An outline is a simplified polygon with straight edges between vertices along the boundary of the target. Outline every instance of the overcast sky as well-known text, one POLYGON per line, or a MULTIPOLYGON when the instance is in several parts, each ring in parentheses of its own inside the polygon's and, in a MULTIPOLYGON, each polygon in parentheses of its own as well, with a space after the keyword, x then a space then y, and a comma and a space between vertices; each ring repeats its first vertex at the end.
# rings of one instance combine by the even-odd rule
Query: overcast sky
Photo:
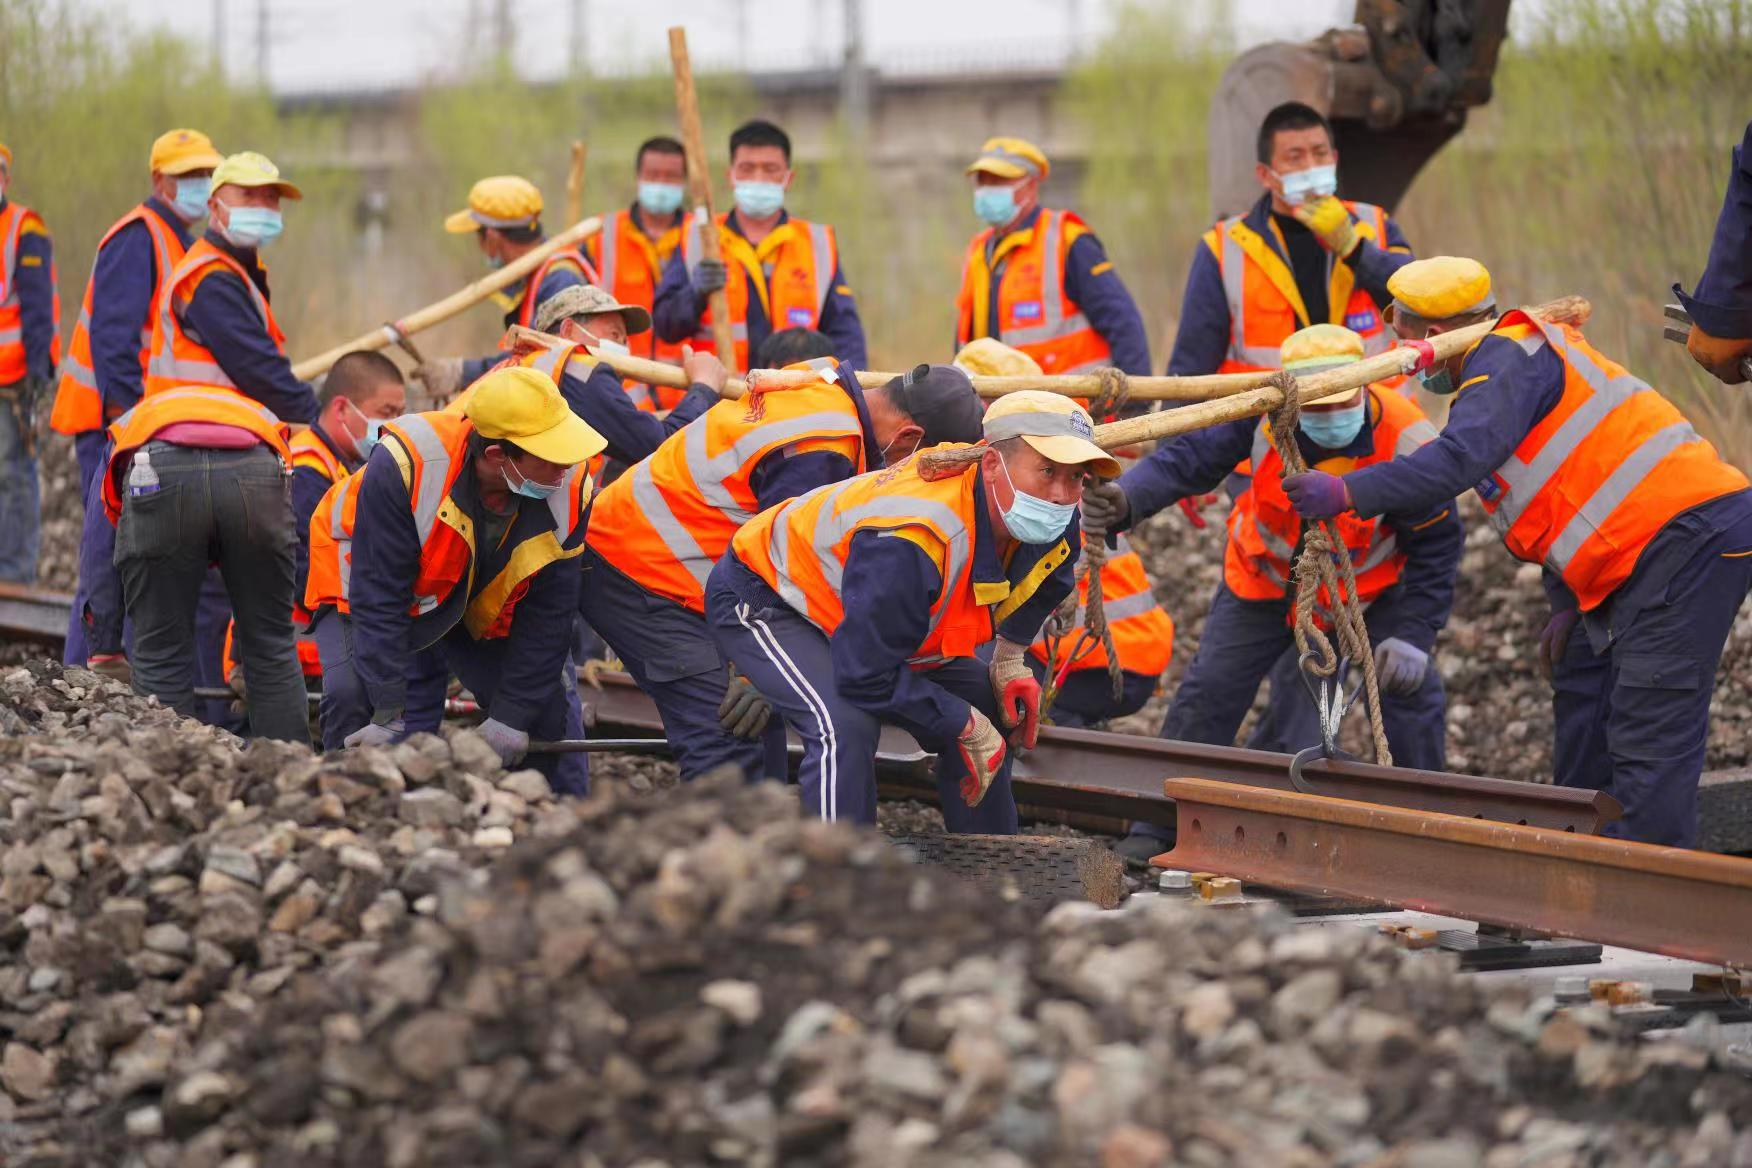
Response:
MULTIPOLYGON (((723 65, 745 60, 753 68, 819 64, 841 54, 844 0, 78 0, 116 13, 136 26, 161 26, 206 43, 221 13, 226 54, 240 75, 254 70, 260 15, 266 14, 269 81, 276 92, 376 88, 440 78, 458 71, 467 45, 488 43, 497 3, 509 3, 517 31, 516 58, 529 76, 553 76, 565 68, 571 46, 572 11, 582 10, 588 57, 599 70, 666 57, 665 28, 685 24, 695 59, 723 65)), ((1042 64, 1057 59, 1072 37, 1086 44, 1110 28, 1115 4, 1101 0, 861 0, 868 56, 878 67, 919 69, 1009 58, 1042 64)), ((1234 0, 1238 31, 1244 43, 1311 36, 1350 16, 1353 0, 1234 0)))

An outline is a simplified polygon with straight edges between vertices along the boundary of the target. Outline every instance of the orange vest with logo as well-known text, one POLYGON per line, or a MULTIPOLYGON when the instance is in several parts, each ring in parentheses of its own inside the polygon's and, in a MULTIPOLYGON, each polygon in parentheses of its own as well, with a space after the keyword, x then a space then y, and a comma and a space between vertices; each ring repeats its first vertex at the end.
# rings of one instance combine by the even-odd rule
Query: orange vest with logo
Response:
MULTIPOLYGON (((12 385, 27 376, 28 368, 24 341, 22 304, 18 292, 16 278, 21 258, 19 254, 21 238, 27 230, 47 234, 42 221, 35 212, 9 200, 0 211, 0 385, 12 385)), ((55 266, 51 260, 50 273, 52 310, 55 332, 51 342, 51 360, 59 362, 61 354, 59 334, 60 306, 55 266)))
POLYGON ((998 293, 998 340, 1031 356, 1048 375, 1079 373, 1112 363, 1109 346, 1065 292, 1065 273, 1070 247, 1088 228, 1074 212, 1042 209, 1032 227, 1006 235, 987 256, 995 229, 988 228, 974 237, 966 253, 958 299, 957 348, 989 334, 991 281, 994 270, 1001 268, 998 293))
POLYGON ((213 423, 247 431, 274 450, 283 461, 290 461, 289 427, 279 421, 266 407, 235 390, 216 386, 187 386, 143 399, 109 426, 112 448, 102 490, 105 509, 112 523, 119 519, 122 506, 121 472, 130 465, 135 451, 168 426, 188 422, 213 423))
MULTIPOLYGON (((1100 571, 1104 612, 1121 668, 1126 672, 1157 677, 1167 668, 1172 656, 1174 632, 1173 619, 1156 603, 1143 562, 1122 534, 1115 551, 1110 552, 1100 571)), ((1107 670, 1108 656, 1104 645, 1096 639, 1073 659, 1085 622, 1089 583, 1086 575, 1078 580, 1078 602, 1071 630, 1053 647, 1043 634, 1029 649, 1038 660, 1049 665, 1053 674, 1093 669, 1107 670)))
POLYGON ((208 348, 184 329, 181 315, 201 282, 217 272, 228 270, 242 281, 269 337, 283 355, 286 339, 275 319, 268 301, 242 264, 204 238, 196 241, 175 267, 169 281, 164 281, 156 304, 143 393, 148 396, 184 385, 216 385, 237 388, 208 348))
MULTIPOLYGON (((644 589, 704 614, 704 582, 740 528, 760 510, 750 476, 766 456, 782 448, 834 451, 850 459, 857 475, 865 472, 864 437, 856 406, 846 389, 826 380, 809 384, 753 393, 741 400, 720 402, 691 424, 669 436, 655 452, 601 491, 594 502, 587 532, 590 547, 644 589)), ((831 358, 789 367, 832 371, 831 358)))
MULTIPOLYGON (((95 280, 95 257, 92 278, 88 280, 80 313, 68 347, 67 359, 59 366, 60 377, 50 421, 51 428, 59 433, 73 435, 102 429, 108 422, 91 355, 89 332, 95 280)), ((120 230, 138 220, 146 225, 153 249, 154 277, 152 304, 156 304, 168 279, 184 255, 184 247, 176 231, 144 204, 133 209, 108 230, 98 246, 99 253, 120 230)), ((150 354, 152 327, 151 307, 141 324, 139 360, 143 374, 150 354)))
MULTIPOLYGON (((1229 518, 1224 567, 1225 584, 1241 599, 1276 600, 1291 594, 1291 566, 1303 523, 1282 488, 1283 462, 1272 443, 1268 422, 1262 421, 1255 432, 1251 461, 1255 469, 1250 487, 1237 497, 1229 518)), ((1372 425, 1373 451, 1358 460, 1338 455, 1320 461, 1315 468, 1338 475, 1410 454, 1437 437, 1437 432, 1414 403, 1397 393, 1374 384, 1366 392, 1372 425)), ((1407 556, 1398 548, 1395 532, 1378 518, 1364 519, 1346 510, 1334 520, 1350 554, 1360 602, 1367 604, 1398 581, 1407 556)), ((1329 607, 1332 600, 1323 589, 1318 603, 1329 607)))
POLYGON ((1548 343, 1564 363, 1564 388, 1559 402, 1524 437, 1509 460, 1475 488, 1493 524, 1516 559, 1540 564, 1560 576, 1586 611, 1594 609, 1629 578, 1642 551, 1671 520, 1689 509, 1748 487, 1748 477, 1727 463, 1664 396, 1594 349, 1576 329, 1541 321, 1518 309, 1503 315, 1493 335, 1504 336, 1531 352, 1548 343))
MULTIPOLYGON (((726 286, 737 369, 749 369, 747 313, 750 289, 757 295, 773 332, 791 328, 818 329, 838 269, 837 244, 832 227, 796 218, 787 219, 755 246, 727 226, 728 212, 717 217, 721 254, 730 274, 726 286), (737 272, 745 274, 746 280, 735 278, 737 272)), ((690 280, 703 256, 700 222, 690 217, 682 236, 682 251, 690 280)), ((711 330, 713 319, 710 307, 702 312, 696 336, 689 342, 696 351, 717 352, 711 330)))
MULTIPOLYGON (((472 521, 449 496, 459 476, 470 469, 467 447, 474 424, 463 417, 440 411, 403 416, 384 425, 381 440, 399 466, 408 494, 421 547, 420 562, 411 589, 410 616, 419 617, 440 608, 458 585, 474 593, 475 549, 472 521)), ((578 556, 583 546, 568 550, 562 546, 582 521, 593 481, 583 466, 568 468, 557 491, 545 503, 553 525, 514 548, 501 572, 478 591, 463 613, 463 625, 474 639, 498 638, 509 634, 517 605, 536 573, 554 561, 578 556)), ((351 544, 355 526, 358 491, 366 472, 364 468, 337 482, 321 500, 310 524, 310 568, 303 605, 312 613, 327 604, 350 613, 351 544)))
MULTIPOLYGON (((631 210, 624 208, 602 216, 603 230, 585 243, 587 257, 593 260, 599 275, 598 283, 613 294, 617 302, 652 310, 661 272, 681 243, 682 227, 674 226, 653 241, 636 224, 631 210)), ((686 391, 626 379, 625 385, 630 398, 643 410, 668 410, 678 404, 686 391)), ((681 364, 681 344, 659 341, 653 328, 629 337, 626 342, 632 355, 677 365, 681 364)))

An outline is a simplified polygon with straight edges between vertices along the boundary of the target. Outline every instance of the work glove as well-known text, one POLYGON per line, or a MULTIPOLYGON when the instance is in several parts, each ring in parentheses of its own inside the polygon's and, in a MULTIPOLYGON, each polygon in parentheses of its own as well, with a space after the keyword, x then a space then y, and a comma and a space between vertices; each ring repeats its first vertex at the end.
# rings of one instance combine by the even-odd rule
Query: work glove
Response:
POLYGON ((389 746, 397 742, 404 736, 406 731, 404 718, 397 718, 387 723, 372 722, 343 738, 343 746, 348 748, 367 746, 389 746))
POLYGON ((1218 496, 1215 492, 1207 494, 1188 496, 1179 500, 1178 505, 1191 525, 1196 529, 1208 528, 1208 521, 1202 516, 1202 508, 1217 502, 1218 496))
POLYGON ((1285 493, 1298 513, 1308 519, 1325 519, 1333 517, 1352 506, 1348 489, 1341 477, 1320 471, 1309 471, 1284 477, 1282 483, 1285 493))
POLYGON ((967 806, 974 807, 980 803, 1003 764, 1007 749, 1004 738, 990 720, 976 709, 970 711, 970 719, 957 740, 958 748, 966 772, 961 780, 960 793, 967 806))
POLYGON ((1349 211, 1337 197, 1329 195, 1300 204, 1291 210, 1295 218, 1309 228, 1325 248, 1338 258, 1348 257, 1360 241, 1354 220, 1349 211))
POLYGON ((1375 667, 1380 688, 1385 693, 1403 696, 1417 692, 1423 684, 1429 665, 1429 654, 1396 636, 1382 641, 1375 648, 1375 667))
POLYGON ((411 375, 424 384, 435 405, 441 405, 453 399, 463 388, 464 360, 460 358, 439 358, 416 365, 411 375))
POLYGON ((1540 636, 1538 654, 1542 674, 1549 682, 1553 677, 1556 664, 1563 658, 1570 638, 1579 619, 1579 612, 1573 608, 1553 612, 1540 636))
POLYGON ((131 684, 131 665, 124 653, 93 653, 88 656, 87 667, 90 671, 104 677, 110 678, 126 684, 131 684))
POLYGON ((514 766, 524 758, 528 751, 530 739, 527 731, 515 729, 495 719, 489 718, 477 727, 477 731, 494 750, 505 767, 514 766))
POLYGON ((1716 338, 1693 323, 1688 334, 1686 347, 1694 361, 1719 380, 1728 384, 1740 384, 1747 380, 1740 367, 1742 360, 1752 355, 1752 338, 1716 338))
POLYGON ((702 299, 725 287, 727 282, 727 268, 721 260, 702 259, 692 274, 692 283, 695 290, 702 299))
POLYGON ((1123 526, 1129 513, 1129 502, 1124 491, 1116 481, 1093 480, 1084 488, 1081 504, 1083 530, 1091 537, 1099 539, 1123 526))
POLYGON ((1011 738, 1025 749, 1033 749, 1038 737, 1042 689, 1025 659, 1026 647, 999 636, 989 669, 989 675, 994 695, 998 701, 1002 721, 1006 729, 1020 732, 1011 738))
POLYGON ((747 678, 738 674, 732 669, 729 674, 726 694, 718 709, 718 717, 721 728, 734 737, 747 740, 758 740, 771 718, 772 707, 747 678))
POLYGON ((716 354, 709 352, 697 352, 687 345, 682 346, 682 367, 690 385, 704 385, 721 396, 729 376, 726 368, 716 354))
POLYGON ((247 701, 248 692, 246 677, 242 663, 238 662, 233 665, 226 677, 226 684, 236 696, 239 701, 247 701))

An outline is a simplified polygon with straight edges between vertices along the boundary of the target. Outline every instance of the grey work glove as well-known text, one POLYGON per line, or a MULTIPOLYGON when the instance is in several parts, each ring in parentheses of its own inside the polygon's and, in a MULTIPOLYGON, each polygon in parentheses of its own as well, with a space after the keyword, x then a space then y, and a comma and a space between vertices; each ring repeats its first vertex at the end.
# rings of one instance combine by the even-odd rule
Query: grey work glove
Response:
POLYGON ((772 706, 748 679, 732 670, 729 675, 726 694, 717 711, 720 726, 733 737, 748 740, 758 740, 771 718, 772 706))
POLYGON ((503 765, 507 767, 514 766, 524 758, 528 751, 530 739, 527 731, 515 729, 495 719, 490 718, 477 727, 477 731, 498 754, 503 765))
POLYGON ((727 267, 721 260, 702 259, 692 273, 691 281, 695 290, 702 299, 712 293, 725 288, 727 281, 727 267))
POLYGON ((406 734, 405 722, 401 717, 386 723, 371 722, 343 739, 343 746, 348 748, 366 746, 389 746, 400 740, 406 734))
POLYGON ((1123 525, 1129 513, 1129 502, 1124 491, 1116 481, 1093 480, 1084 488, 1081 505, 1083 530, 1092 537, 1102 538, 1123 525))
POLYGON ((1403 696, 1415 693, 1422 685, 1429 666, 1429 654, 1397 637, 1385 639, 1376 646, 1375 661, 1378 682, 1383 692, 1403 696))
POLYGON ((441 405, 453 399, 463 388, 464 359, 460 358, 440 358, 417 365, 412 372, 412 376, 423 383, 435 404, 441 405))
POLYGON ((1542 631, 1539 641, 1538 653, 1541 672, 1547 681, 1552 680, 1556 666, 1564 658, 1571 635, 1580 619, 1579 611, 1572 609, 1555 610, 1542 631))

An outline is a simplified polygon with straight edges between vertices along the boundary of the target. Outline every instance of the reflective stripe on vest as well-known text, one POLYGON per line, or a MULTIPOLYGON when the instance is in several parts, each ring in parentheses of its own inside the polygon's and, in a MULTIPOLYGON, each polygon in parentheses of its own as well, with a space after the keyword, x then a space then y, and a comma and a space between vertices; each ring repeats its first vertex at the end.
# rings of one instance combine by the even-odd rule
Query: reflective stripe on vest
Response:
MULTIPOLYGON (((420 545, 424 548, 436 530, 449 483, 449 470, 450 453, 442 438, 428 420, 418 413, 399 418, 396 425, 410 445, 410 452, 420 460, 417 489, 411 501, 413 516, 420 545)), ((419 597, 422 613, 438 606, 439 600, 434 597, 419 597)))
POLYGON ((619 233, 623 212, 606 215, 602 219, 602 226, 598 236, 599 272, 602 286, 613 294, 618 273, 619 233))
POLYGON ((298 431, 291 440, 290 447, 295 467, 299 457, 304 456, 316 460, 324 476, 331 483, 346 475, 342 463, 314 428, 298 431))
POLYGON ((349 514, 348 499, 362 476, 352 475, 341 481, 336 490, 331 512, 330 531, 337 550, 340 590, 340 598, 350 601, 351 551, 351 526, 347 521, 349 514))
MULTIPOLYGON (((809 241, 811 267, 813 274, 811 310, 817 326, 833 289, 833 278, 839 268, 831 231, 828 225, 792 218, 774 230, 792 229, 773 254, 772 261, 776 269, 787 248, 795 245, 800 227, 809 241)), ((787 310, 795 305, 773 302, 773 282, 765 273, 765 261, 756 262, 756 270, 749 270, 745 263, 726 261, 728 266, 744 273, 751 286, 742 292, 743 301, 741 314, 736 313, 735 296, 727 290, 726 295, 732 315, 731 330, 733 343, 744 347, 749 339, 746 298, 751 295, 761 300, 768 315, 768 327, 775 332, 790 326, 787 310)), ((691 282, 703 257, 703 224, 698 216, 689 216, 684 230, 682 246, 684 265, 691 282)), ((695 337, 695 347, 706 346, 709 352, 714 340, 711 324, 705 319, 709 310, 703 312, 695 337)), ((732 235, 726 214, 715 220, 722 235, 732 235)), ((759 246, 748 244, 756 252, 758 261, 759 246)))
POLYGON ((255 282, 237 261, 203 240, 190 249, 164 286, 158 300, 151 352, 147 364, 145 393, 149 395, 178 384, 206 384, 237 388, 206 347, 184 333, 174 308, 177 288, 185 281, 193 280, 205 268, 216 266, 229 270, 241 280, 262 323, 278 345, 277 327, 268 302, 255 282), (182 344, 207 356, 184 356, 176 351, 182 344))
POLYGON ((1040 249, 1044 262, 1051 262, 1059 267, 1057 275, 1042 273, 1042 311, 1040 324, 1031 327, 1006 329, 1003 342, 1014 347, 1045 343, 1092 327, 1081 311, 1067 315, 1065 311, 1061 249, 1064 217, 1062 212, 1048 211, 1041 215, 1043 237, 1040 249))

